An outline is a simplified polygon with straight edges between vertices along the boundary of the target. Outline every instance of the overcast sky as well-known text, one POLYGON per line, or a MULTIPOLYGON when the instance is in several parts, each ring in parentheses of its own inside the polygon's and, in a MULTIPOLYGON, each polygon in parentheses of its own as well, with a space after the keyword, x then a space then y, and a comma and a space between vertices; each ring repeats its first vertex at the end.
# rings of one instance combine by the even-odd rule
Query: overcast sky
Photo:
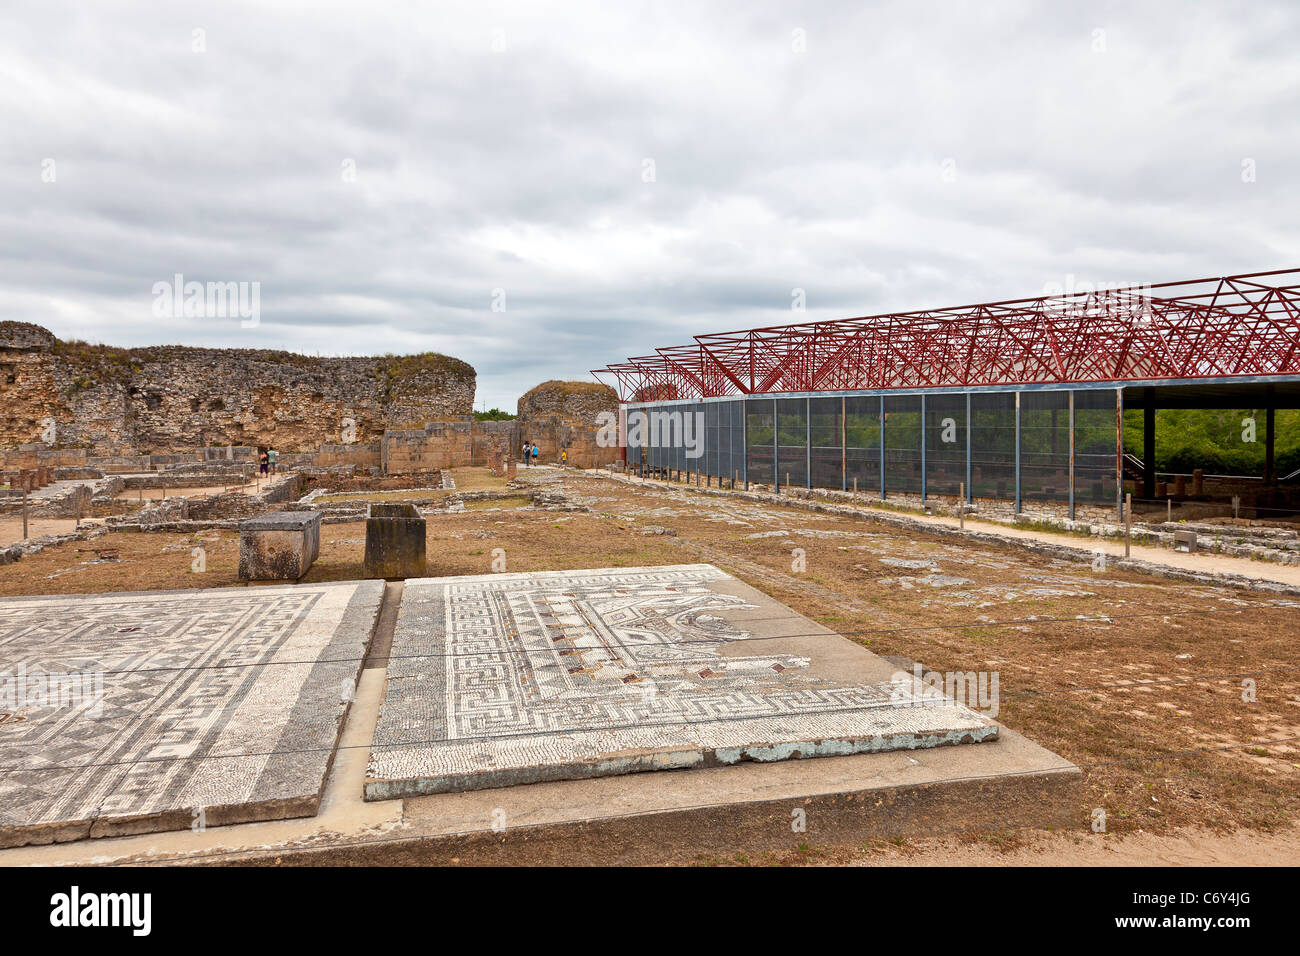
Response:
POLYGON ((513 409, 518 395, 545 378, 589 378, 589 369, 712 331, 1035 295, 1054 285, 1158 281, 1300 266, 1300 4, 688 3, 223 3, 5 2, 0 9, 0 318, 39 322, 61 336, 119 345, 172 344, 281 348, 326 355, 442 350, 478 369, 478 404, 513 409), (180 273, 188 282, 260 282, 260 323, 245 329, 237 317, 156 316, 154 284, 180 273), (807 312, 792 313, 795 290, 803 289, 807 312))

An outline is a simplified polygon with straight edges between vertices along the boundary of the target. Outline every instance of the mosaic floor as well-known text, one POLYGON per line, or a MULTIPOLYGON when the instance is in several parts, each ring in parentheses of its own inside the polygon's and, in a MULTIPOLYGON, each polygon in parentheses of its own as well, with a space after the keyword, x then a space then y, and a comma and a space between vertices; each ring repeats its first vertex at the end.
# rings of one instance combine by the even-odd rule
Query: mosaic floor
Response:
POLYGON ((0 599, 0 846, 313 814, 380 603, 383 581, 332 584, 0 599))
POLYGON ((650 770, 933 746, 993 739, 998 727, 973 711, 942 698, 919 698, 895 684, 850 684, 810 674, 810 658, 784 652, 798 638, 849 643, 806 620, 709 564, 407 580, 387 673, 387 685, 367 774, 366 798, 377 799, 650 770), (738 654, 736 645, 749 641, 757 652, 738 654))

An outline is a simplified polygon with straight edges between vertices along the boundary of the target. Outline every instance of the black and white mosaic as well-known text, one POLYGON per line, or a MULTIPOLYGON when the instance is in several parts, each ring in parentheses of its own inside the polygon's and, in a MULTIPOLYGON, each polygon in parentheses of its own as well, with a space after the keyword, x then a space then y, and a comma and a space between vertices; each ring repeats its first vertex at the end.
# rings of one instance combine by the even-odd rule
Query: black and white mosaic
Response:
MULTIPOLYGON (((732 592, 744 587, 711 565, 688 565, 414 580, 407 581, 387 673, 387 687, 371 755, 366 796, 372 799, 655 769, 929 746, 995 737, 996 725, 950 700, 915 697, 892 684, 848 685, 808 675, 809 658, 780 653, 741 656, 721 651, 726 645, 755 636, 727 622, 727 614, 756 607, 732 592)), ((792 628, 788 635, 766 633, 765 638, 796 636, 808 623, 783 607, 792 628)))
POLYGON ((335 584, 0 599, 0 845, 313 814, 380 603, 382 581, 335 584))

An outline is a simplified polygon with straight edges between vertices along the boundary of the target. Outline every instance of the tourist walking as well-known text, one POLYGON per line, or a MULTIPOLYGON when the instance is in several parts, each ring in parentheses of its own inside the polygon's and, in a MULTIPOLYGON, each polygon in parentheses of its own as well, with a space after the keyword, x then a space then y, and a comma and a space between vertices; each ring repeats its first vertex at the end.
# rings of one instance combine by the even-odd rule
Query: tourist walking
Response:
POLYGON ((265 476, 268 472, 268 468, 269 458, 267 452, 261 451, 259 454, 259 474, 265 476))
POLYGON ((531 455, 534 464, 537 464, 537 460, 539 451, 538 447, 535 442, 532 447, 531 455))
POLYGON ((268 453, 269 474, 274 475, 276 471, 276 467, 278 459, 278 452, 273 448, 271 448, 268 453))
POLYGON ((529 442, 525 442, 523 449, 523 456, 526 467, 530 465, 531 453, 531 445, 529 442))

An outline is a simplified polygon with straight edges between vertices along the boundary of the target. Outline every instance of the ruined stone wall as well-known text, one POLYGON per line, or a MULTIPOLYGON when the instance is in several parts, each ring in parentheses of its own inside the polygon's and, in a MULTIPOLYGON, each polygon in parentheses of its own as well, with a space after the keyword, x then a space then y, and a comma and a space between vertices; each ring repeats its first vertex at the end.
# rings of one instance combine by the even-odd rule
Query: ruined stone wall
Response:
POLYGON ((423 429, 389 430, 381 442, 384 474, 420 473, 469 465, 487 466, 492 445, 497 441, 506 450, 521 444, 514 421, 501 422, 468 420, 464 421, 428 423, 423 429))
POLYGON ((366 467, 379 467, 382 461, 381 450, 381 443, 371 443, 367 444, 349 444, 323 445, 311 458, 311 464, 320 467, 351 466, 366 467))
MULTIPOLYGON (((617 460, 619 456, 617 443, 602 448, 596 440, 601 428, 600 414, 607 412, 618 415, 618 397, 611 388, 597 383, 551 381, 543 383, 521 396, 518 402, 519 445, 526 441, 535 442, 539 448, 539 461, 547 463, 558 462, 561 451, 567 452, 568 464, 581 468, 599 467, 617 460)), ((518 456, 519 447, 512 451, 518 456)))
POLYGON ((270 446, 287 453, 345 441, 378 442, 386 428, 407 428, 440 418, 471 416, 475 385, 475 370, 463 361, 436 354, 355 358, 320 358, 270 350, 212 349, 171 346, 125 349, 60 341, 39 325, 0 322, 0 449, 33 443, 88 449, 92 455, 125 455, 223 445, 270 446), (350 435, 344 432, 348 419, 354 423, 350 435))

